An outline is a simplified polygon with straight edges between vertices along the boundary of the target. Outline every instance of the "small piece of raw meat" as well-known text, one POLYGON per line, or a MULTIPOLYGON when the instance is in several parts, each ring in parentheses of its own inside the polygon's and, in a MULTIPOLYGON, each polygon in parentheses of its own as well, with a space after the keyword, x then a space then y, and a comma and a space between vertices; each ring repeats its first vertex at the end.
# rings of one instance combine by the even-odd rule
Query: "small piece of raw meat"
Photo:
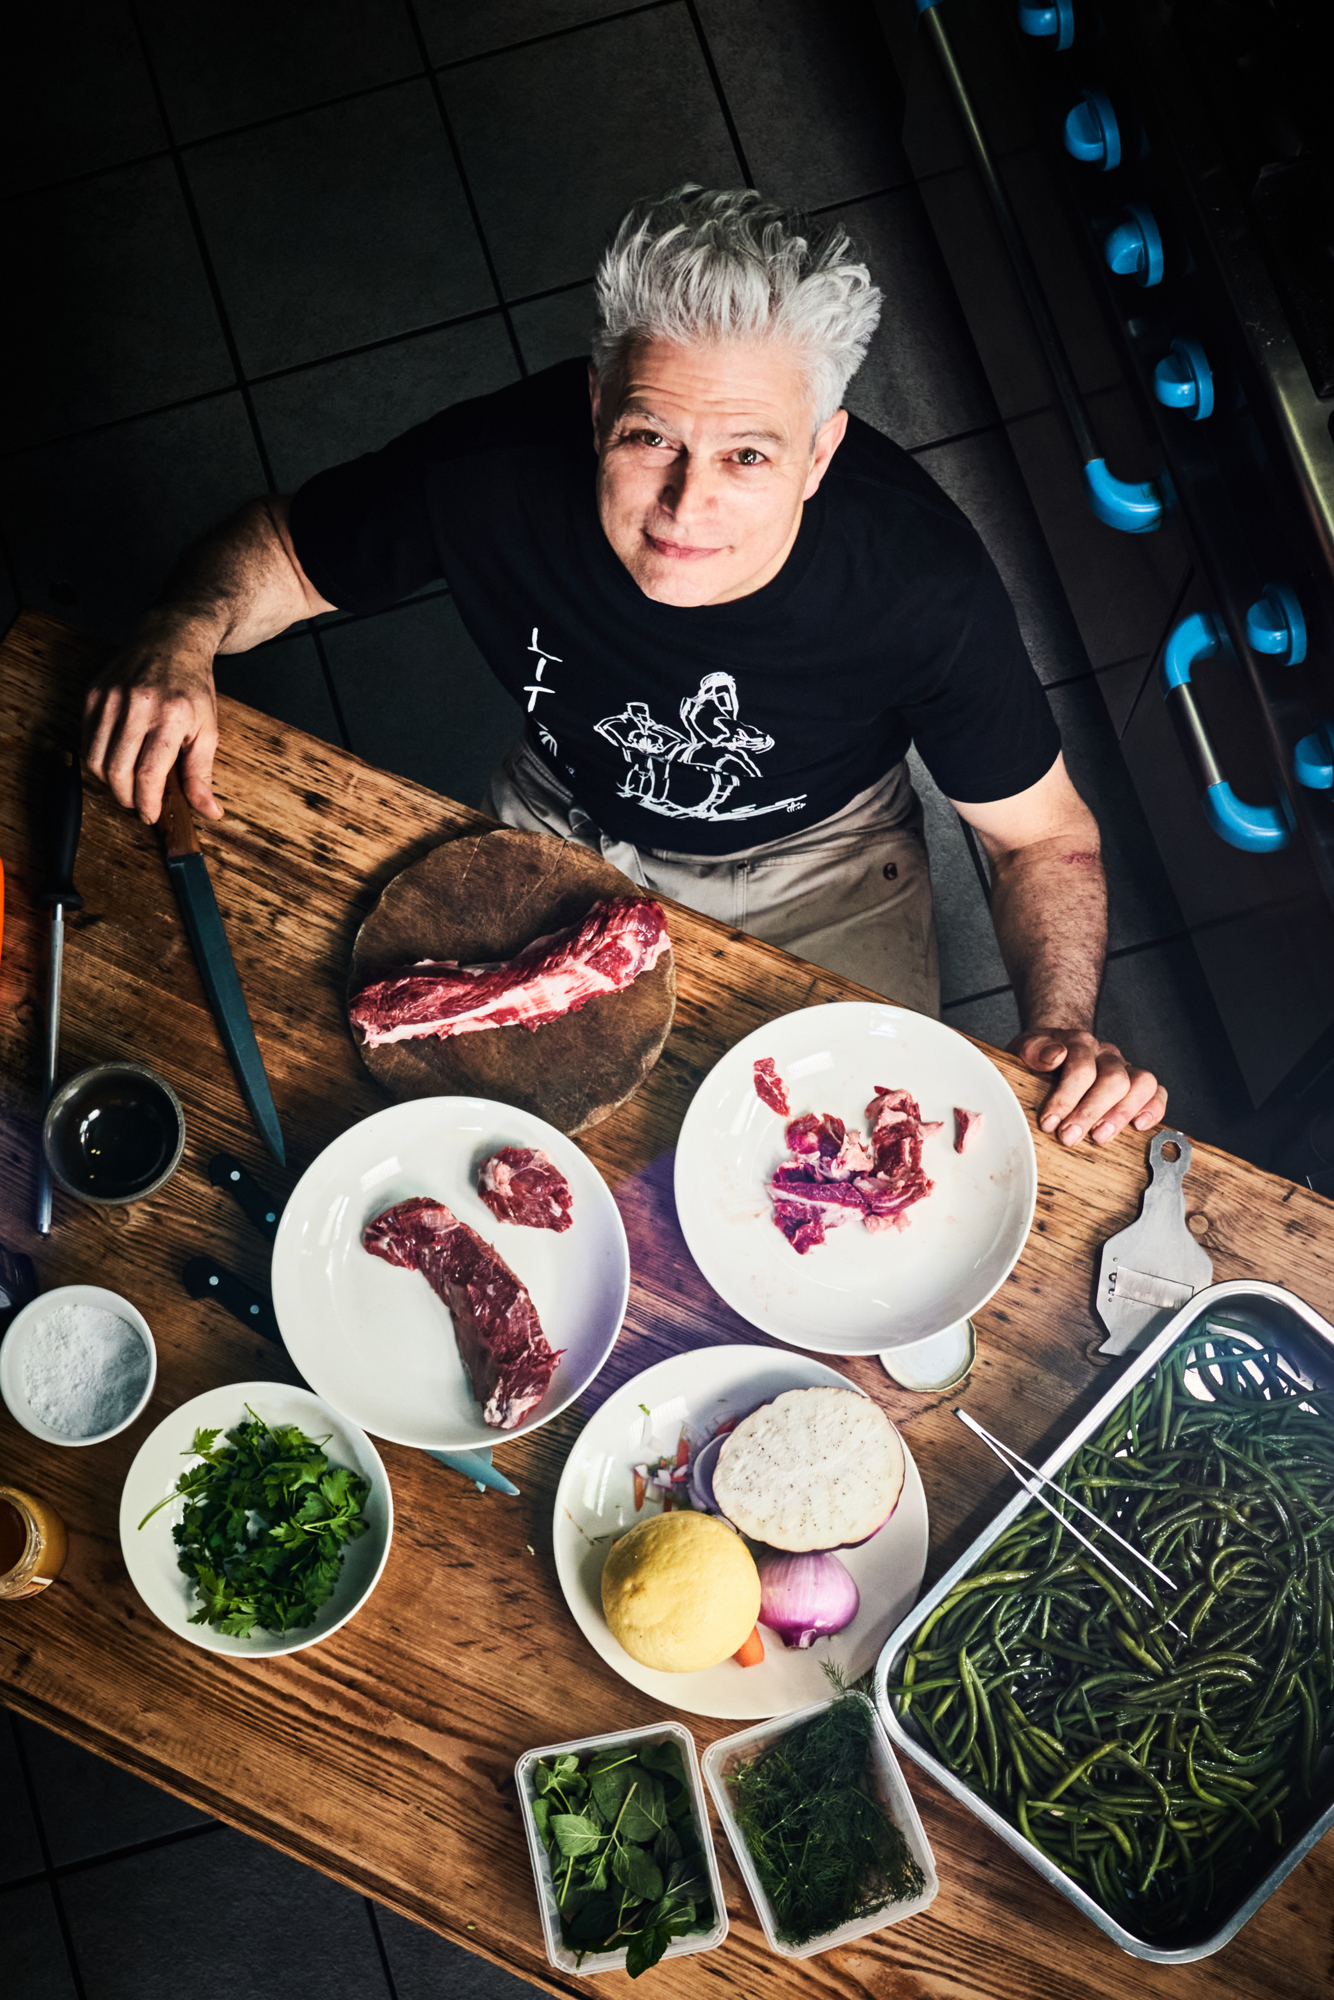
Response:
POLYGON ((960 1154, 964 1152, 973 1133, 982 1120, 983 1114, 955 1106, 953 1114, 955 1123, 954 1150, 960 1154))
POLYGON ((510 962, 470 966, 425 960, 367 986, 353 998, 348 1011, 353 1024, 365 1030, 367 1048, 433 1035, 443 1039, 464 1033, 516 1025, 532 1030, 584 1007, 594 998, 621 991, 654 966, 670 945, 663 910, 652 898, 623 896, 595 904, 579 925, 535 941, 510 962))
POLYGON ((785 1131, 786 1142, 791 1152, 798 1155, 808 1155, 831 1161, 837 1158, 844 1141, 846 1129, 843 1122, 832 1114, 819 1114, 809 1113, 790 1122, 785 1131))
POLYGON ((571 1226, 572 1195, 568 1182, 541 1149, 504 1147, 482 1165, 478 1177, 478 1195, 499 1221, 535 1228, 562 1232, 571 1226))
POLYGON ((825 1241, 824 1218, 819 1210, 805 1201, 792 1200, 782 1197, 774 1200, 773 1220, 797 1252, 804 1255, 813 1247, 825 1241))
POLYGON ((451 1315, 461 1361, 486 1423, 501 1429, 512 1429, 541 1399, 549 1385, 561 1352, 550 1347, 527 1289, 488 1243, 440 1202, 418 1196, 387 1209, 367 1224, 362 1237, 365 1249, 394 1266, 419 1271, 445 1303, 451 1315))
POLYGON ((760 1058, 753 1063, 754 1083, 757 1094, 767 1106, 785 1119, 790 1117, 790 1107, 784 1082, 778 1074, 775 1060, 771 1058, 760 1058))

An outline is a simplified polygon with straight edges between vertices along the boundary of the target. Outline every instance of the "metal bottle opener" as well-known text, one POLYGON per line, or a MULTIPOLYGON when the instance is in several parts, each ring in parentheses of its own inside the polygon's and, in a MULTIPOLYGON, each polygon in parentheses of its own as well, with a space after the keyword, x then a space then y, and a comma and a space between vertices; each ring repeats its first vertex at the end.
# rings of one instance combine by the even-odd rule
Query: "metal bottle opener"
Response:
POLYGON ((1121 1355, 1154 1334, 1195 1292, 1213 1283, 1212 1259, 1186 1228, 1183 1181, 1192 1157, 1190 1141, 1179 1131, 1164 1128, 1155 1135, 1149 1147, 1150 1182, 1146 1189, 1139 1218, 1104 1244, 1099 1269, 1095 1308, 1109 1335, 1098 1351, 1108 1355, 1121 1355), (1165 1147, 1175 1147, 1176 1159, 1164 1158, 1165 1147))

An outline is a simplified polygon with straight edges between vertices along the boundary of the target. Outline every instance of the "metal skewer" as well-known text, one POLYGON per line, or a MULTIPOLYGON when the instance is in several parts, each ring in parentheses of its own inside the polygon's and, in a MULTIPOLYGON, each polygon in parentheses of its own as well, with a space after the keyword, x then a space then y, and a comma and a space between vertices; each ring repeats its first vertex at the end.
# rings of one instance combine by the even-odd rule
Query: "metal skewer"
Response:
POLYGON ((1092 1511, 1076 1500, 981 1426, 965 1411, 957 1408, 955 1414, 1005 1465, 1025 1491, 1051 1514, 1116 1578, 1157 1616, 1163 1616, 1167 1625, 1184 1639, 1189 1637, 1173 1620, 1162 1614, 1147 1593, 1128 1577, 1045 1496, 1042 1486, 1053 1486, 1063 1499, 1084 1513, 1171 1588, 1176 1589, 1171 1579, 1092 1511), (1025 1477, 1021 1466, 1034 1475, 1032 1479, 1025 1477))

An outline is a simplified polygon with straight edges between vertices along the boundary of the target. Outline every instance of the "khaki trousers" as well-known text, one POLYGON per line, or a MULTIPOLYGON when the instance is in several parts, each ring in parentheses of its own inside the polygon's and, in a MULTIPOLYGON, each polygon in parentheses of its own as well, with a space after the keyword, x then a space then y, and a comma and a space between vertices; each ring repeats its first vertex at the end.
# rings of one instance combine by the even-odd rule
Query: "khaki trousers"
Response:
POLYGON ((904 761, 836 814, 815 827, 717 859, 640 847, 604 834, 523 738, 518 741, 493 777, 483 808, 512 828, 546 832, 598 851, 637 884, 880 993, 903 1006, 938 1018, 940 1009, 938 957, 922 811, 904 761))

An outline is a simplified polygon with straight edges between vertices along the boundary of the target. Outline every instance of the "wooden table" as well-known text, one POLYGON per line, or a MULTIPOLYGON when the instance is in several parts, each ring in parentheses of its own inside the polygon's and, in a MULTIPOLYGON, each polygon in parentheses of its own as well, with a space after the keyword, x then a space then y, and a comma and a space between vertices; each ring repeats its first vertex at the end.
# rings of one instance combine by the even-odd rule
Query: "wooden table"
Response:
MULTIPOLYGON (((320 1148, 385 1101, 358 1061, 342 1016, 342 981, 355 928, 384 881, 443 838, 488 824, 478 815, 226 700, 217 787, 230 816, 201 834, 289 1144, 289 1175, 277 1174, 236 1096, 151 832, 89 787, 77 873, 85 909, 68 922, 61 1073, 103 1058, 144 1057, 168 1077, 185 1103, 190 1134, 183 1166, 162 1194, 135 1207, 97 1212, 56 1196, 54 1234, 42 1241, 30 1226, 48 923, 33 907, 26 796, 39 747, 75 736, 81 694, 99 651, 54 621, 27 613, 0 648, 0 853, 8 874, 0 995, 0 1240, 35 1257, 43 1286, 100 1281, 133 1297, 155 1330, 160 1370, 152 1406, 126 1434, 85 1452, 44 1447, 0 1411, 0 1464, 6 1477, 53 1497, 71 1527, 71 1556, 54 1588, 0 1612, 0 1687, 12 1708, 557 1994, 588 1995, 588 1984, 553 1973, 545 1958, 511 1769, 529 1745, 656 1720, 663 1711, 608 1669, 580 1636, 555 1580, 551 1528, 554 1487, 572 1439, 601 1398, 649 1363, 694 1346, 763 1338, 720 1304, 687 1255, 671 1199, 672 1147, 692 1091, 723 1051, 768 1018, 861 989, 681 909, 671 912, 679 982, 677 1020, 661 1060, 637 1096, 583 1141, 612 1188, 629 1232, 633 1277, 625 1328, 606 1370, 575 1410, 500 1452, 523 1497, 485 1496, 417 1451, 383 1446, 397 1504, 394 1543, 382 1582, 362 1613, 325 1645, 271 1662, 229 1663, 172 1638, 137 1599, 120 1560, 118 1490, 139 1443, 172 1406, 225 1381, 284 1375, 279 1351, 180 1288, 181 1262, 204 1249, 260 1285, 268 1262, 257 1235, 205 1177, 211 1154, 229 1149, 284 1194, 320 1148)), ((716 1830, 732 1929, 721 1950, 664 1964, 650 1976, 659 2000, 704 1992, 907 1999, 1327 1995, 1334 1975, 1334 1841, 1310 1857, 1221 1956, 1172 1970, 1127 1958, 960 1807, 909 1766, 942 1884, 931 1910, 900 1926, 796 1967, 769 1954, 720 1830, 716 1830)), ((978 1319, 979 1357, 964 1396, 976 1416, 1036 1459, 1107 1386, 1089 1297, 1096 1247, 1136 1215, 1146 1169, 1143 1137, 1069 1154, 1038 1133, 1038 1217, 1017 1269, 978 1319)), ((1188 1182, 1191 1226, 1213 1255, 1216 1278, 1276 1278, 1334 1317, 1334 1212, 1323 1199, 1200 1146, 1188 1182)), ((952 1402, 899 1392, 869 1358, 841 1364, 904 1430, 925 1482, 931 1518, 930 1581, 978 1531, 1010 1489, 982 1453, 961 1450, 952 1402)), ((1030 1110, 1042 1088, 1005 1056, 988 1051, 1030 1110)), ((700 1747, 735 1726, 682 1715, 700 1747)))

